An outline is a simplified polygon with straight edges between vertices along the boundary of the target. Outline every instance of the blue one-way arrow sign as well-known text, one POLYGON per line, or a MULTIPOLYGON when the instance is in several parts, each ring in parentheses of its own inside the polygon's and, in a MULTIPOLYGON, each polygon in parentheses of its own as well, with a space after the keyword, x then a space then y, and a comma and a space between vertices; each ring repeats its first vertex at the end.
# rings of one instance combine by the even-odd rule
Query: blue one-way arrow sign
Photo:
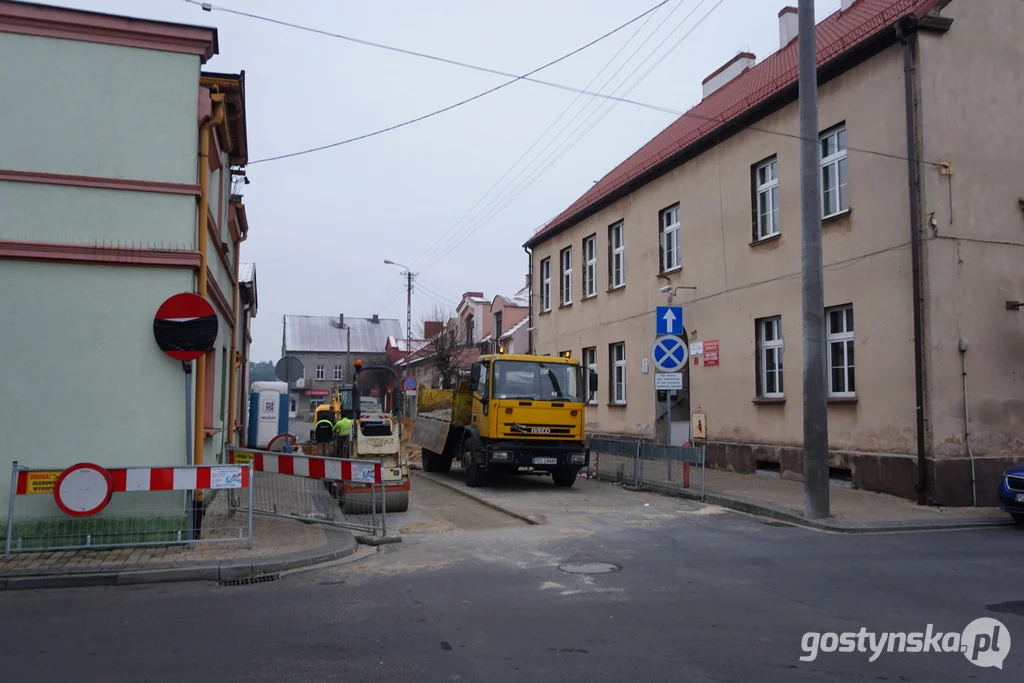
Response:
POLYGON ((681 307, 675 306, 658 306, 656 309, 656 335, 680 335, 683 331, 683 311, 681 307))

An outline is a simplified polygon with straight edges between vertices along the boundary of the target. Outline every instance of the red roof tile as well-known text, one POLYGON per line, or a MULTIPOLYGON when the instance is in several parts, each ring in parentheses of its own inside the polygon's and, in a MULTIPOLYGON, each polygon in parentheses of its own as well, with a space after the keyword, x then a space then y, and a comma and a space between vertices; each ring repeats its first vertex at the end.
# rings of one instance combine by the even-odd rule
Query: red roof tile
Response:
MULTIPOLYGON (((638 177, 666 160, 797 81, 798 75, 798 41, 795 40, 717 90, 688 111, 635 153, 606 175, 564 211, 534 233, 526 245, 540 243, 545 236, 582 219, 585 211, 638 177)), ((846 11, 837 11, 817 24, 816 33, 818 68, 911 13, 920 18, 945 0, 858 0, 846 11)))

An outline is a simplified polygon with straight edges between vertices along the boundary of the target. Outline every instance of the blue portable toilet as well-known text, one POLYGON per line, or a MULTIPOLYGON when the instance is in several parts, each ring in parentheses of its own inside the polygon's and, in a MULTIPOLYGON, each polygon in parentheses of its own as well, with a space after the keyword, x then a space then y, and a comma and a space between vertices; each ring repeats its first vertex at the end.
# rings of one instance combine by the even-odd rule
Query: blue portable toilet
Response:
POLYGON ((275 436, 288 432, 288 385, 284 382, 253 382, 251 386, 248 434, 248 447, 265 448, 275 436))

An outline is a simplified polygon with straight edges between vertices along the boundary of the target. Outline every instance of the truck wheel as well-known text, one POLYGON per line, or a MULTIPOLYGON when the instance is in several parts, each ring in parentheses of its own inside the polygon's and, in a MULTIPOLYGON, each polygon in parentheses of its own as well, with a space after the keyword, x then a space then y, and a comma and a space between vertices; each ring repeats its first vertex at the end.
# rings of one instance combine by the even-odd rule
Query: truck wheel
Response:
POLYGON ((466 479, 466 483, 468 487, 478 487, 483 485, 484 479, 484 473, 476 462, 473 456, 473 441, 470 439, 466 439, 463 444, 462 461, 466 479))
POLYGON ((421 456, 423 471, 428 472, 433 472, 437 471, 437 454, 427 449, 421 449, 421 456))
POLYGON ((564 467, 552 470, 552 475, 554 483, 557 487, 562 487, 567 488, 572 487, 577 477, 577 469, 575 468, 564 467))
POLYGON ((443 454, 435 454, 435 471, 439 473, 450 473, 452 466, 452 458, 443 454))

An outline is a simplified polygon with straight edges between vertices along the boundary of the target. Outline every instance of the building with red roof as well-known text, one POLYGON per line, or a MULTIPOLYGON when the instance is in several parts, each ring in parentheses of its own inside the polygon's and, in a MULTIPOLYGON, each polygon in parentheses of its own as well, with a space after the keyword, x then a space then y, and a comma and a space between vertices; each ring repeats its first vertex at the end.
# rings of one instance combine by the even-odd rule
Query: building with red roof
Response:
MULTIPOLYGON (((819 22, 816 31, 819 90, 819 194, 822 222, 832 476, 839 483, 942 504, 993 504, 1000 473, 1024 448, 1024 315, 1007 303, 1024 299, 1024 214, 1021 128, 1024 3, 995 0, 842 0, 841 9, 819 22)), ((708 415, 708 459, 713 466, 799 477, 802 470, 801 238, 796 9, 779 12, 779 51, 761 60, 742 52, 704 80, 704 99, 605 176, 525 242, 531 257, 531 345, 539 354, 571 350, 603 377, 586 414, 590 432, 647 436, 679 443, 688 439, 688 416, 699 407, 708 415), (690 357, 683 370, 684 389, 672 398, 673 435, 667 432, 664 402, 656 402, 652 348, 656 335, 655 307, 666 304, 666 291, 681 308, 690 357)))

